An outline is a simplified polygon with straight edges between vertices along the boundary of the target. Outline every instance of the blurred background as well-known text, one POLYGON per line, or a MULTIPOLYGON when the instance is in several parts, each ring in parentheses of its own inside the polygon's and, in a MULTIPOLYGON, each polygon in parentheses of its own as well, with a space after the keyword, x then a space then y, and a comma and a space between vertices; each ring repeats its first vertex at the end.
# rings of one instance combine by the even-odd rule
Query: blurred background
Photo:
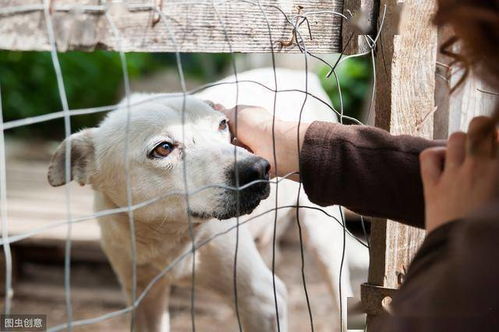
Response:
MULTIPOLYGON (((22 234, 66 218, 64 188, 50 188, 46 180, 47 166, 52 153, 65 136, 63 118, 6 130, 7 200, 10 235, 22 234)), ((66 318, 64 299, 64 248, 67 230, 65 226, 51 229, 13 244, 14 272, 14 313, 42 313, 48 315, 48 327, 64 322, 66 318)), ((4 122, 50 113, 62 110, 51 57, 48 52, 0 52, 0 80, 2 113, 4 122)), ((125 307, 125 302, 116 279, 98 243, 99 231, 95 220, 74 224, 72 234, 72 294, 74 319, 92 318, 125 307)), ((114 52, 98 51, 92 53, 72 52, 59 54, 70 109, 112 105, 119 102, 124 95, 123 81, 119 54, 114 52)), ((271 56, 267 54, 182 54, 182 61, 188 90, 233 74, 231 56, 235 57, 238 71, 271 66, 271 56)), ((127 64, 133 92, 179 92, 180 86, 174 54, 128 53, 127 64)), ((337 69, 343 96, 345 114, 364 121, 369 104, 372 74, 371 60, 369 56, 347 59, 337 69)), ((308 318, 298 269, 300 265, 299 247, 295 237, 285 237, 281 246, 282 254, 276 272, 287 285, 289 293, 290 326, 292 331, 301 331, 308 327, 308 318)), ((231 331, 237 329, 232 311, 210 295, 200 293, 197 302, 197 321, 200 331, 231 331), (211 303, 217 303, 216 311, 211 303)), ((329 293, 317 274, 309 273, 309 288, 317 331, 326 331, 328 326, 329 293)), ((189 297, 187 290, 175 289, 170 309, 172 313, 172 331, 190 331, 189 297)), ((71 184, 71 208, 74 218, 92 214, 91 189, 71 184)), ((318 61, 310 59, 310 67, 319 77, 325 90, 336 107, 341 107, 335 77, 326 78, 330 68, 318 61)), ((128 329, 127 316, 122 316, 77 329, 83 331, 120 331, 128 329)), ((105 112, 71 117, 71 132, 98 124, 105 112)), ((303 55, 277 55, 277 66, 304 70, 303 55)), ((354 233, 361 233, 359 223, 352 217, 348 225, 354 233)), ((314 270, 313 257, 306 256, 309 272, 314 270)), ((337 55, 324 56, 331 63, 335 62, 337 55)), ((3 262, 1 267, 0 280, 3 284, 3 262)))
MULTIPOLYGON (((3 114, 4 122, 58 111, 62 109, 50 54, 46 52, 16 52, 0 51, 0 82, 2 90, 3 114)), ((73 109, 110 105, 117 103, 123 96, 123 82, 119 54, 114 52, 97 51, 91 53, 75 52, 61 53, 59 57, 61 64, 69 105, 73 109)), ((133 92, 173 92, 180 91, 180 87, 174 54, 158 53, 129 53, 126 58, 133 92)), ((337 70, 343 94, 345 114, 356 117, 361 117, 365 96, 369 91, 372 70, 370 56, 351 58, 341 64, 337 70)), ((231 54, 182 54, 183 67, 188 90, 233 74, 231 54)), ((60 139, 64 133, 63 120, 55 120, 40 126, 21 127, 6 132, 10 136, 53 139, 60 139)), ((339 109, 339 96, 334 76, 326 77, 329 67, 311 58, 312 70, 318 74, 326 91, 336 107, 339 109)), ((259 67, 271 66, 270 54, 235 55, 238 72, 259 67)), ((303 55, 276 55, 277 66, 301 69, 303 65, 303 55)), ((82 128, 96 125, 104 114, 100 113, 90 116, 72 118, 72 130, 76 131, 82 128)), ((334 64, 336 56, 331 55, 324 58, 334 64)))

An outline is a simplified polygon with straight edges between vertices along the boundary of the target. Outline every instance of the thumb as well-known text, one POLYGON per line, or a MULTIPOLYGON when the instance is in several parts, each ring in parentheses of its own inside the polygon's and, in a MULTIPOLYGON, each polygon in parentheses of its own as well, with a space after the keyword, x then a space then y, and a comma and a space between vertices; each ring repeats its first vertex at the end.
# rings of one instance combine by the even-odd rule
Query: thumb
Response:
POLYGON ((226 108, 221 104, 215 103, 213 106, 213 107, 215 110, 220 111, 224 113, 226 112, 226 108))
POLYGON ((487 157, 494 157, 497 151, 497 135, 496 124, 492 118, 484 116, 480 116, 472 119, 469 125, 468 131, 467 150, 472 156, 487 157))
POLYGON ((442 147, 437 147, 424 150, 420 155, 421 176, 423 181, 424 186, 435 184, 440 178, 443 171, 444 162, 445 160, 446 148, 442 147))

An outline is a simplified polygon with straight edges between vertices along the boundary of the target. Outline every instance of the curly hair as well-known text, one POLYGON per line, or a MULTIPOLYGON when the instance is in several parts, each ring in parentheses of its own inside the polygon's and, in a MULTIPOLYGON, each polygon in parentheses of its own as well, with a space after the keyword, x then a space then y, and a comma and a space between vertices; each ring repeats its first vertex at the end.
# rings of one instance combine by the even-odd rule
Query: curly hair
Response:
MULTIPOLYGON (((499 91, 499 0, 438 0, 438 10, 434 17, 434 23, 439 26, 449 26, 453 29, 454 36, 443 43, 440 49, 441 53, 448 56, 453 59, 450 65, 459 65, 463 67, 464 73, 460 80, 452 89, 453 91, 462 84, 469 74, 471 69, 478 77, 496 91, 499 91), (451 49, 456 43, 460 43, 460 50, 458 54, 451 49)), ((497 124, 499 121, 499 102, 498 102, 493 116, 497 124)))
POLYGON ((438 9, 434 19, 434 23, 439 26, 449 25, 453 30, 454 36, 442 45, 441 50, 442 53, 449 56, 453 59, 453 64, 458 64, 462 65, 467 73, 471 69, 484 81, 492 87, 499 90, 499 0, 438 0, 438 9), (456 53, 452 52, 451 47, 458 42, 462 43, 460 53, 456 53))

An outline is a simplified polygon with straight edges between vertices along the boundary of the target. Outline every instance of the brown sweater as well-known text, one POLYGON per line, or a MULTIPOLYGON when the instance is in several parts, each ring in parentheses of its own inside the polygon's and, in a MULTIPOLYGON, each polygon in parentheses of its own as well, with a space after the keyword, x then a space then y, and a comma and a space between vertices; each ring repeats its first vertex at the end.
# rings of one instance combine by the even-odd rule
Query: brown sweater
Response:
MULTIPOLYGON (((392 314, 379 317, 370 328, 371 331, 395 332, 470 331, 499 331, 499 199, 473 215, 462 220, 451 222, 429 233, 410 266, 404 283, 392 301, 392 314)), ((444 143, 410 136, 393 136, 382 130, 364 126, 348 126, 319 122, 314 122, 307 131, 303 145, 300 162, 301 180, 311 201, 322 206, 336 204, 342 205, 360 214, 397 220, 411 226, 424 227, 424 204, 418 157, 420 152, 426 148, 444 143)))

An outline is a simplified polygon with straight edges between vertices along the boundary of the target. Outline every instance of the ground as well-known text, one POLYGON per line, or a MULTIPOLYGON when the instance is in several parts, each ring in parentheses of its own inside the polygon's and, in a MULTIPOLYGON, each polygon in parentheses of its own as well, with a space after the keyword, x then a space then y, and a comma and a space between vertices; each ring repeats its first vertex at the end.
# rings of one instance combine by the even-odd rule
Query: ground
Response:
MULTIPOLYGON (((36 313, 47 314, 49 327, 65 322, 66 318, 63 281, 63 265, 31 264, 23 264, 22 270, 15 286, 15 294, 13 312, 20 313, 36 313)), ((91 318, 126 307, 115 276, 106 263, 80 263, 72 265, 72 295, 74 320, 91 318)), ((291 331, 305 331, 309 329, 309 322, 301 280, 299 250, 295 243, 284 243, 282 247, 283 255, 278 267, 278 273, 289 289, 289 322, 291 331)), ((231 309, 219 300, 216 296, 201 290, 197 293, 196 310, 196 326, 199 331, 236 331, 237 327, 234 314, 231 309)), ((328 331, 331 316, 329 292, 319 276, 308 272, 308 288, 312 304, 315 331, 328 331)), ((189 290, 175 288, 170 306, 172 331, 191 331, 189 290)), ((123 331, 128 329, 128 316, 120 316, 99 323, 78 328, 74 331, 123 331)), ((309 271, 317 271, 310 256, 306 257, 309 271)))

